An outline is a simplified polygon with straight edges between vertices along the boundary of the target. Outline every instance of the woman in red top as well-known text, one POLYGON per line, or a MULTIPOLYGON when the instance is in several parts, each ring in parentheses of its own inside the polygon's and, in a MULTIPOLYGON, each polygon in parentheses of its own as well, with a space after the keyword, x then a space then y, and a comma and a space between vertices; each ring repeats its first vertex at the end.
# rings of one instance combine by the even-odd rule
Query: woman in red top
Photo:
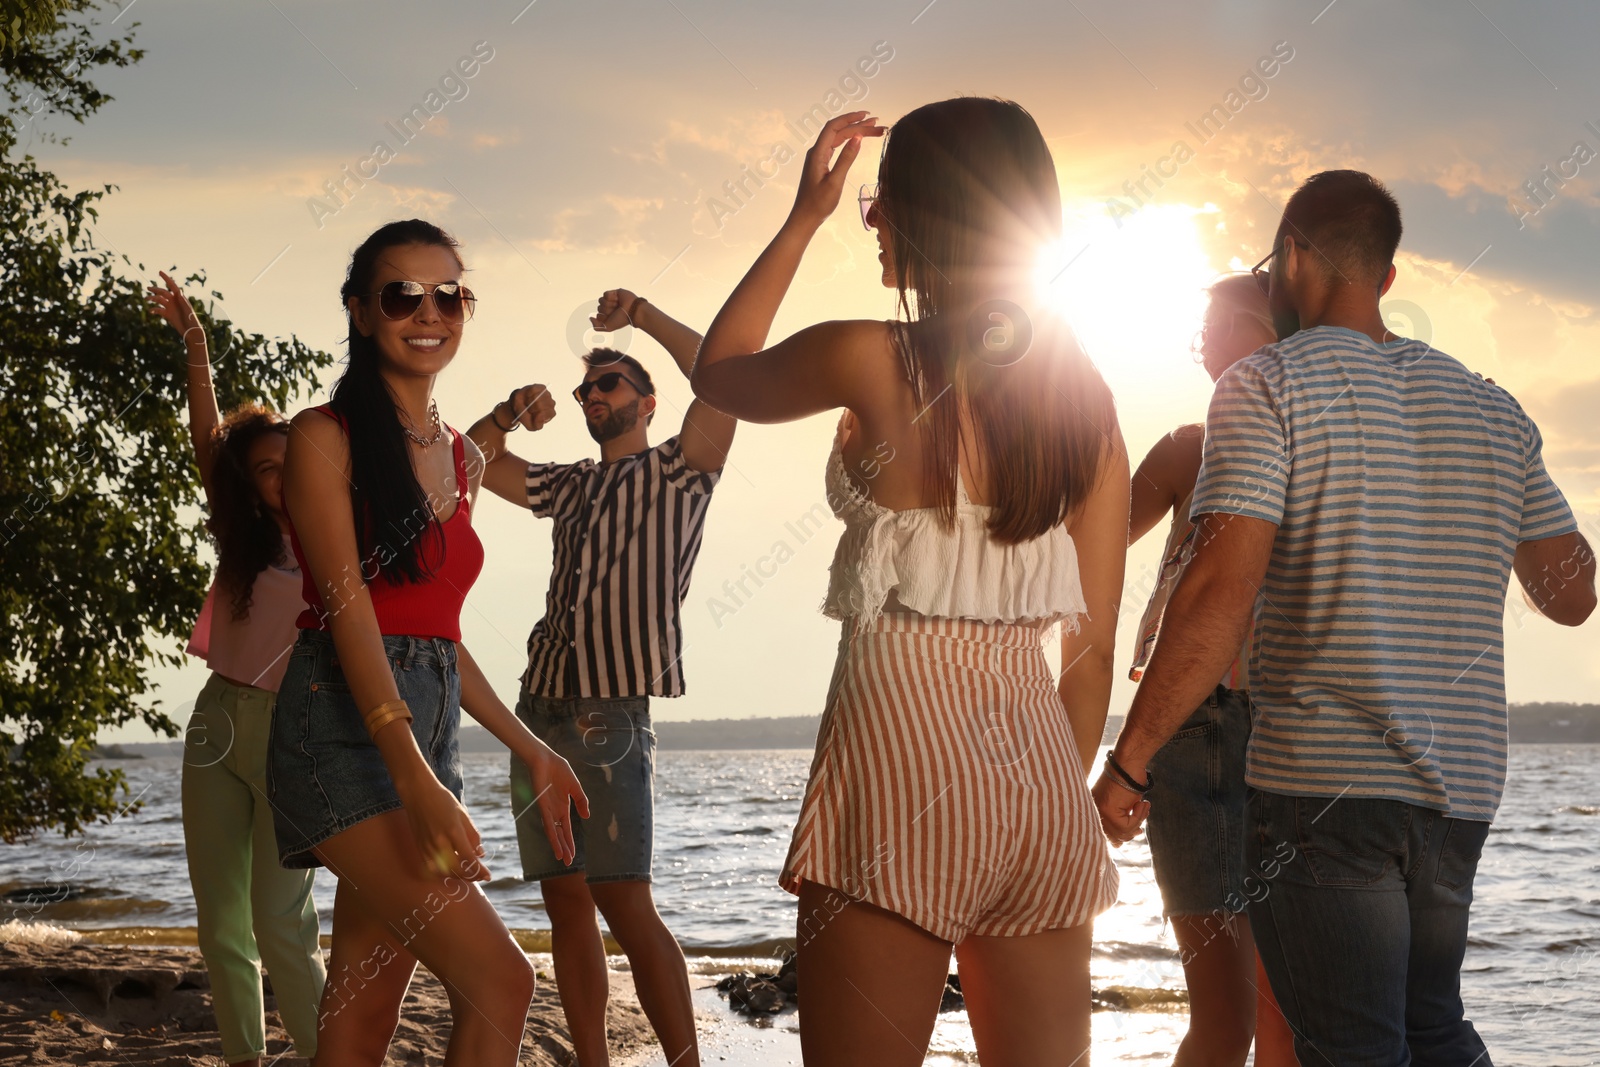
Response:
POLYGON ((568 764, 526 730, 496 695, 460 640, 459 609, 484 560, 469 517, 483 463, 475 445, 441 423, 431 397, 435 377, 454 357, 473 305, 454 240, 430 223, 412 219, 380 227, 354 254, 342 293, 350 323, 348 364, 326 406, 301 412, 292 420, 283 491, 296 554, 306 575, 307 612, 284 678, 273 728, 269 778, 280 858, 285 867, 327 866, 337 874, 332 953, 321 1011, 317 1064, 382 1064, 415 966, 419 960, 447 986, 454 1010, 447 1064, 514 1065, 535 979, 527 959, 474 881, 488 880, 479 836, 462 804, 457 725, 463 707, 531 769, 546 830, 564 861, 574 855, 568 803, 587 816, 587 803, 568 764))

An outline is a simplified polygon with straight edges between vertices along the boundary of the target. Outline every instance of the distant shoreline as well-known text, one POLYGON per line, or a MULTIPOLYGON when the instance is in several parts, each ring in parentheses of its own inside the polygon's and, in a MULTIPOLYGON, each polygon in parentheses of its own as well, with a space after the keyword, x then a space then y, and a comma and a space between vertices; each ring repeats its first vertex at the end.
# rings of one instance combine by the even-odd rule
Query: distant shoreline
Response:
MULTIPOLYGON (((766 749, 813 749, 821 715, 709 719, 678 721, 658 721, 653 724, 659 751, 693 750, 702 751, 766 749)), ((1600 743, 1600 704, 1532 703, 1509 705, 1511 741, 1518 744, 1579 744, 1600 743)), ((97 746, 93 758, 110 759, 180 755, 182 741, 127 743, 97 746)), ((484 729, 472 724, 461 729, 460 746, 463 753, 505 753, 504 746, 484 729)), ((1109 717, 1103 742, 1109 743, 1121 726, 1122 716, 1109 717)))

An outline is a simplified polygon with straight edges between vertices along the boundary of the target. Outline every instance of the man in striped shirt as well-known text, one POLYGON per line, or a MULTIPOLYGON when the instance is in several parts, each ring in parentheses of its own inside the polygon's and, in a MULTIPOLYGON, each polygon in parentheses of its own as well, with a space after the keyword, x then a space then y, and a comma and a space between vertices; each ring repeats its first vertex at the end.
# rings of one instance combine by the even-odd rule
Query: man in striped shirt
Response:
MULTIPOLYGON (((512 800, 525 879, 539 881, 551 924, 556 975, 579 1063, 606 1063, 605 1013, 610 985, 596 908, 629 958, 639 996, 670 1063, 698 1064, 689 982, 681 949, 657 913, 650 891, 653 825, 654 735, 650 727, 649 698, 683 695, 681 605, 700 546, 705 516, 737 423, 696 399, 688 408, 680 433, 651 448, 646 432, 658 400, 646 368, 630 356, 602 347, 585 356, 586 372, 575 393, 602 458, 571 463, 525 462, 506 451, 506 433, 520 424, 536 431, 554 415, 554 400, 542 385, 525 386, 472 427, 470 434, 489 460, 482 484, 498 495, 553 521, 553 568, 544 616, 532 630, 517 712, 531 730, 563 755, 576 772, 591 806, 588 819, 572 823, 578 854, 570 867, 557 860, 542 826, 526 767, 512 759, 512 800)), ((687 377, 693 366, 701 336, 629 291, 604 293, 592 322, 601 331, 631 324, 661 342, 687 377)))
POLYGON ((1426 344, 1391 335, 1377 303, 1392 283, 1401 228, 1399 207, 1381 183, 1357 171, 1330 171, 1311 177, 1287 204, 1270 260, 1269 299, 1281 338, 1235 365, 1220 381, 1208 416, 1202 466, 1191 509, 1200 545, 1168 607, 1162 639, 1094 793, 1109 837, 1120 843, 1139 831, 1146 764, 1225 668, 1260 602, 1250 674, 1254 721, 1247 759, 1246 894, 1261 955, 1304 1064, 1491 1064, 1483 1043, 1465 1015, 1459 992, 1474 874, 1505 779, 1507 727, 1502 654, 1505 595, 1513 571, 1533 607, 1558 624, 1578 625, 1595 607, 1595 559, 1542 462, 1539 430, 1510 395, 1426 344))

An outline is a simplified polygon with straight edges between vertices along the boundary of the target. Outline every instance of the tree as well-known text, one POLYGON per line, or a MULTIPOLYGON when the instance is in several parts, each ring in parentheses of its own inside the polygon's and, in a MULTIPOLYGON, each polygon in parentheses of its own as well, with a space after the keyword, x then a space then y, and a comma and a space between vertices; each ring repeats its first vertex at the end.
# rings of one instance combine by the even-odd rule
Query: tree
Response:
MULTIPOLYGON (((10 102, 0 114, 0 837, 9 842, 39 830, 59 828, 68 835, 117 812, 128 789, 120 772, 88 766, 94 738, 102 728, 140 721, 171 737, 178 728, 147 696, 149 666, 182 662, 178 649, 201 605, 209 576, 197 553, 205 531, 196 516, 202 497, 183 417, 184 351, 171 329, 146 311, 142 284, 153 274, 138 263, 136 278, 122 275, 132 261, 95 243, 96 204, 116 187, 74 191, 19 150, 20 135, 57 142, 41 123, 64 116, 80 122, 110 100, 86 79, 98 66, 134 64, 143 54, 132 46, 133 25, 117 40, 97 41, 93 16, 99 0, 66 0, 28 37, 0 54, 0 82, 10 102)), ((273 340, 239 329, 221 315, 215 291, 195 304, 214 352, 216 391, 222 407, 261 399, 284 410, 333 359, 295 339, 273 340)), ((198 273, 188 279, 191 293, 206 284, 198 273)))
POLYGON ((0 0, 0 53, 14 52, 27 40, 53 27, 63 7, 61 0, 0 0))

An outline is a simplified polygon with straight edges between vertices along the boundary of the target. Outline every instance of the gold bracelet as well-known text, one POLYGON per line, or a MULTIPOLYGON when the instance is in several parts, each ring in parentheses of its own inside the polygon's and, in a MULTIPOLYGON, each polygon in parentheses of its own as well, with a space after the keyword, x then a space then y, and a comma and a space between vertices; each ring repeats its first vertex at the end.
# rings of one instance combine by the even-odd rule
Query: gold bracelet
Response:
POLYGON ((392 722, 398 720, 412 721, 413 717, 408 705, 402 698, 378 705, 363 715, 363 720, 370 736, 375 736, 380 729, 392 722))

